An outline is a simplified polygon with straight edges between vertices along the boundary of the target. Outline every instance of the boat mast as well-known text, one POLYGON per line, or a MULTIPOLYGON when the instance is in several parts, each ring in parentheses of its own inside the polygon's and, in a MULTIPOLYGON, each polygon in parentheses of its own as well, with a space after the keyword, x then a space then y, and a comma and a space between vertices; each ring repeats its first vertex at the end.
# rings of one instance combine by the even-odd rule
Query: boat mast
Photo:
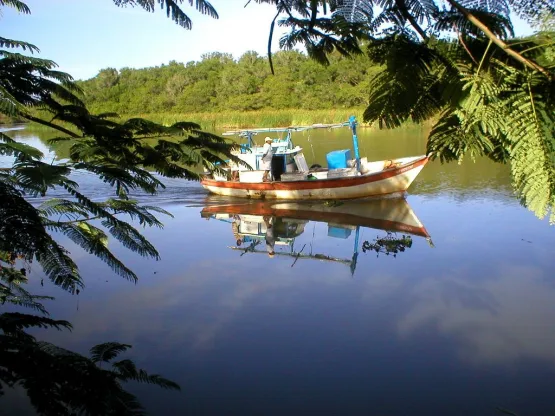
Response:
POLYGON ((361 172, 360 171, 360 156, 358 143, 358 139, 356 129, 357 125, 356 118, 354 115, 349 117, 349 125, 351 129, 352 133, 353 145, 357 171, 361 172))
POLYGON ((360 231, 360 226, 358 225, 357 224, 356 229, 355 239, 354 246, 353 255, 351 260, 350 267, 351 274, 353 277, 356 269, 358 254, 359 237, 360 231))
POLYGON ((248 144, 249 148, 255 147, 254 146, 254 142, 252 138, 253 134, 253 132, 248 131, 246 134, 248 140, 248 144))

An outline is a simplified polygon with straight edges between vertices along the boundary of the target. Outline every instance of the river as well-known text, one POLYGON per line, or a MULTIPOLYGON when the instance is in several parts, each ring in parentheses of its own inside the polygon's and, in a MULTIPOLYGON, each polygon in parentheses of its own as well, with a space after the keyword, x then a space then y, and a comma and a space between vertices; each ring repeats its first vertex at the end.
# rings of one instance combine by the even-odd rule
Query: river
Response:
MULTIPOLYGON (((426 235, 410 235, 410 243, 396 253, 361 249, 364 245, 408 235, 405 228, 395 232, 375 221, 374 228, 344 223, 342 215, 314 216, 289 212, 272 220, 279 224, 274 256, 268 256, 255 235, 266 226, 260 215, 237 206, 241 229, 239 246, 229 210, 234 201, 209 197, 198 183, 167 179, 167 188, 155 196, 135 195, 141 202, 161 206, 174 216, 162 218, 166 228, 143 231, 160 252, 162 261, 144 259, 110 240, 109 247, 141 277, 137 285, 117 277, 106 265, 72 245, 68 245, 82 272, 87 287, 75 297, 46 282, 40 287, 41 270, 33 270, 30 292, 57 297, 46 305, 53 318, 71 321, 73 332, 49 330, 36 333, 39 338, 85 354, 96 343, 115 341, 134 345, 128 356, 140 367, 179 382, 182 392, 166 391, 150 386, 130 386, 152 415, 274 415, 297 414, 342 415, 497 415, 499 407, 524 415, 552 415, 555 408, 555 289, 554 264, 555 228, 520 205, 511 192, 509 168, 483 159, 455 164, 428 163, 409 190, 406 207, 403 202, 368 206, 376 211, 375 219, 395 209, 403 209, 426 229, 426 235)), ((392 131, 360 130, 361 152, 369 161, 424 153, 426 130, 415 127, 392 131)), ((294 141, 304 148, 308 163, 324 164, 327 151, 351 146, 348 130, 301 133, 294 141)), ((24 129, 7 132, 13 137, 39 147, 53 160, 65 157, 63 148, 49 150, 42 134, 24 129)), ((34 414, 19 391, 4 397, 1 414, 34 414)), ((99 200, 110 196, 109 189, 90 175, 80 175, 81 192, 99 200)))

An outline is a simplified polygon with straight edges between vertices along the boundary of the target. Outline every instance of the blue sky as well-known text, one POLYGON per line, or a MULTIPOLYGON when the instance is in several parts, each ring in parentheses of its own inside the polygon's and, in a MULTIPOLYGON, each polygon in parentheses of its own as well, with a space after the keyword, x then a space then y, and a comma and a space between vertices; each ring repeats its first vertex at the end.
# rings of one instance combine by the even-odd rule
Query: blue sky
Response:
MULTIPOLYGON (((117 8, 111 0, 23 0, 31 9, 32 15, 19 14, 8 8, 2 8, 1 24, 1 36, 33 43, 41 49, 40 57, 55 60, 62 70, 71 74, 79 80, 95 76, 100 69, 108 67, 129 67, 138 68, 159 65, 174 60, 180 62, 199 60, 202 54, 215 51, 231 53, 236 58, 248 50, 254 50, 262 55, 266 54, 269 26, 276 10, 272 6, 256 4, 253 0, 245 9, 246 0, 211 0, 211 4, 216 8, 220 16, 217 20, 200 14, 185 1, 183 8, 193 20, 193 30, 185 30, 166 18, 165 11, 157 9, 153 14, 138 8, 117 8)), ((517 35, 531 32, 522 22, 516 22, 517 35)), ((281 33, 279 27, 274 37, 274 50, 278 50, 278 41, 281 33)))

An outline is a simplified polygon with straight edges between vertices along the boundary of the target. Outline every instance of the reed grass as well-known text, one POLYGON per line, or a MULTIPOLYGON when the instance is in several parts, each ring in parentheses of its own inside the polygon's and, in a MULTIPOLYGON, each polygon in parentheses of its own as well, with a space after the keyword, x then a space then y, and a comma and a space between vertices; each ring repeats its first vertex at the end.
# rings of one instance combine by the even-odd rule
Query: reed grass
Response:
POLYGON ((337 123, 347 121, 351 115, 355 115, 358 120, 362 120, 363 109, 316 110, 303 110, 287 109, 285 110, 270 110, 243 112, 235 112, 229 111, 205 113, 157 113, 126 115, 122 115, 122 118, 138 117, 145 118, 166 125, 170 125, 179 121, 190 121, 198 123, 202 129, 208 130, 225 129, 232 129, 256 127, 285 127, 295 125, 309 125, 317 123, 337 123))
MULTIPOLYGON (((131 118, 142 118, 168 126, 180 121, 190 121, 199 124, 202 130, 213 131, 217 132, 221 130, 260 127, 282 127, 306 125, 310 125, 318 123, 327 124, 346 122, 352 114, 356 117, 360 127, 378 128, 376 124, 370 125, 362 122, 364 109, 360 108, 351 109, 321 110, 299 110, 294 109, 253 111, 247 112, 232 111, 187 113, 159 113, 125 114, 119 115, 119 121, 124 121, 131 118)), ((421 124, 417 124, 407 121, 399 129, 410 129, 428 125, 431 122, 425 122, 421 124)), ((35 131, 52 131, 49 127, 33 123, 29 123, 35 131)), ((67 129, 77 132, 75 126, 65 123, 60 123, 67 129)), ((36 116, 48 119, 44 114, 37 112, 36 116)))
POLYGON ((17 124, 26 122, 26 120, 20 117, 11 117, 4 114, 0 114, 0 125, 9 124, 17 124))

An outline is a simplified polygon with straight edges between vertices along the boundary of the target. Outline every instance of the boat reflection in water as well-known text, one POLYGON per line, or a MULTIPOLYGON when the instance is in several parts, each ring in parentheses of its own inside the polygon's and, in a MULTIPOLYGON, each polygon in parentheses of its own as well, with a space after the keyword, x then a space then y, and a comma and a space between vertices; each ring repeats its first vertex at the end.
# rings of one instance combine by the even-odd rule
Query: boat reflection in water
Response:
POLYGON ((216 197, 209 198, 201 212, 201 216, 207 219, 211 218, 230 223, 236 243, 230 249, 241 251, 241 256, 250 253, 264 253, 270 255, 289 256, 294 259, 292 266, 300 259, 312 259, 342 263, 349 266, 353 275, 355 271, 359 250, 366 251, 371 250, 376 252, 394 256, 412 246, 412 236, 424 237, 433 248, 431 237, 406 200, 397 198, 373 200, 339 201, 270 202, 245 201, 234 202, 216 197), (354 245, 352 257, 347 259, 325 254, 306 253, 304 244, 298 251, 293 243, 304 231, 308 221, 328 223, 328 237, 347 239, 354 231, 354 245), (374 241, 359 242, 362 227, 385 231, 382 237, 378 236, 374 241), (276 251, 276 247, 284 247, 276 251))

